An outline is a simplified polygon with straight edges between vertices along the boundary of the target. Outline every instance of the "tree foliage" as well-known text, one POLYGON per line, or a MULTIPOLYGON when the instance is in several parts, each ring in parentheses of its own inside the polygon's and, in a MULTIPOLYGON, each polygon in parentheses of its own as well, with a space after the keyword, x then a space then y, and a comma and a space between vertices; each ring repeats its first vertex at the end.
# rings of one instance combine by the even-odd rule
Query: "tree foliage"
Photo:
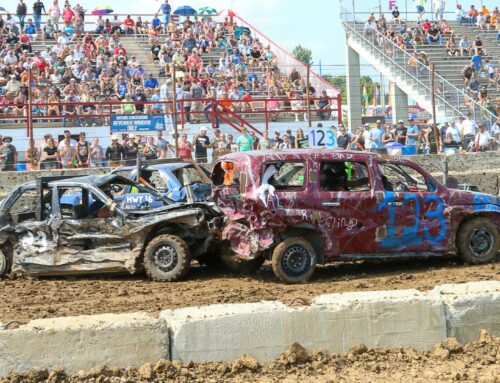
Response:
POLYGON ((296 59, 297 58, 300 61, 306 65, 312 65, 313 62, 312 57, 312 52, 311 50, 301 46, 302 45, 298 45, 293 49, 292 53, 296 59))

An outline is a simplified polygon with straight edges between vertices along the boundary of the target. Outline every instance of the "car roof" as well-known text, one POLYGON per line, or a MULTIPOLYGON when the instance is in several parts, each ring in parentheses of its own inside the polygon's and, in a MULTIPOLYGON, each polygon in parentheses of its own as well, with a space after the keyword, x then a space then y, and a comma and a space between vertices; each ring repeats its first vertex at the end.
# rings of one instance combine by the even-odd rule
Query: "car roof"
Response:
MULTIPOLYGON (((186 162, 180 162, 178 163, 161 164, 153 165, 145 165, 141 168, 146 170, 155 169, 164 170, 175 171, 180 169, 194 166, 190 163, 186 162)), ((137 167, 135 166, 128 166, 124 167, 121 167, 114 170, 113 173, 118 173, 122 171, 133 171, 137 169, 137 167)))
MULTIPOLYGON (((303 160, 307 159, 312 155, 317 155, 325 159, 350 160, 365 160, 369 158, 386 158, 375 153, 371 153, 348 150, 313 149, 312 149, 288 149, 284 150, 262 150, 233 153, 225 155, 219 158, 219 160, 229 160, 238 161, 245 158, 249 158, 255 161, 261 161, 264 159, 275 158, 278 160, 291 160, 296 159, 303 160)), ((398 158, 399 162, 405 162, 406 160, 398 158)))
POLYGON ((116 174, 107 174, 109 175, 97 176, 95 175, 89 176, 70 178, 66 179, 53 181, 49 183, 49 187, 63 187, 61 186, 78 187, 88 185, 96 187, 100 187, 105 184, 112 182, 120 182, 130 184, 134 184, 134 182, 123 176, 116 174))

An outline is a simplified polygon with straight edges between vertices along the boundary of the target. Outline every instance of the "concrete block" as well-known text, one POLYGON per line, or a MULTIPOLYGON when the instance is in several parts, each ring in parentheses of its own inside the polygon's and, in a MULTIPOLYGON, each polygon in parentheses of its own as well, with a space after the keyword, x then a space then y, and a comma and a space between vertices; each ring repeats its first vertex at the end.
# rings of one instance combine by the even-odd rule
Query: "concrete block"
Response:
POLYGON ((278 302, 264 302, 251 304, 225 305, 164 311, 159 315, 169 323, 172 359, 200 361, 233 360, 244 354, 250 354, 260 362, 267 362, 276 358, 294 342, 298 342, 308 349, 317 349, 322 348, 330 352, 345 352, 356 343, 364 343, 370 347, 395 347, 412 346, 418 349, 431 349, 434 344, 446 338, 444 311, 441 303, 414 290, 407 291, 337 294, 319 297, 311 306, 299 307, 288 307, 278 302))
POLYGON ((168 330, 163 321, 152 317, 145 313, 136 313, 132 314, 114 314, 35 320, 14 330, 0 330, 0 376, 6 376, 10 371, 25 372, 35 368, 46 368, 61 367, 70 373, 83 369, 89 369, 104 365, 125 367, 130 366, 139 366, 147 362, 154 363, 160 359, 169 359, 169 345, 168 330))
POLYGON ((430 350, 434 344, 446 338, 446 332, 444 310, 441 302, 416 290, 398 290, 394 291, 358 292, 324 295, 319 297, 314 301, 314 305, 319 308, 330 312, 329 321, 323 325, 329 326, 331 344, 330 351, 345 352, 356 343, 363 343, 368 347, 377 347, 396 348, 406 346, 411 346, 418 350, 430 350))
POLYGON ((489 331, 491 335, 500 336, 500 281, 486 281, 484 282, 474 282, 462 284, 448 285, 443 285, 435 287, 429 294, 429 296, 434 295, 443 302, 446 316, 447 333, 448 337, 456 338, 460 343, 466 343, 479 338, 480 330, 483 329, 489 331))

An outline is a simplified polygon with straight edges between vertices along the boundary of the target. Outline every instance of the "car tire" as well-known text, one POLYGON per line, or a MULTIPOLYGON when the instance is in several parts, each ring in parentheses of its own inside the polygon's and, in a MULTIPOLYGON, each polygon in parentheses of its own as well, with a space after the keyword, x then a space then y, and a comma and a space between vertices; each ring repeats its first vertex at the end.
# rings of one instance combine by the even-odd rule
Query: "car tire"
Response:
POLYGON ((187 244, 178 236, 167 234, 154 237, 148 244, 144 253, 144 267, 147 275, 150 279, 158 281, 175 281, 180 279, 188 273, 191 261, 190 252, 187 244))
POLYGON ((226 249, 221 255, 221 259, 223 264, 227 269, 233 273, 237 274, 248 275, 252 274, 259 270, 265 261, 264 256, 260 255, 252 259, 245 260, 238 257, 236 255, 231 249, 226 249))
POLYGON ((308 281, 312 276, 315 270, 317 261, 316 253, 313 247, 308 241, 298 237, 292 237, 281 242, 274 250, 272 256, 272 266, 274 273, 279 280, 288 284, 302 283, 308 281))
POLYGON ((468 263, 477 264, 486 263, 494 260, 499 249, 500 240, 499 237, 499 232, 495 224, 488 219, 480 217, 469 220, 461 225, 457 238, 457 244, 458 252, 462 260, 468 263))
POLYGON ((4 276, 10 273, 12 264, 12 253, 10 249, 6 246, 2 247, 0 247, 0 277, 4 276))

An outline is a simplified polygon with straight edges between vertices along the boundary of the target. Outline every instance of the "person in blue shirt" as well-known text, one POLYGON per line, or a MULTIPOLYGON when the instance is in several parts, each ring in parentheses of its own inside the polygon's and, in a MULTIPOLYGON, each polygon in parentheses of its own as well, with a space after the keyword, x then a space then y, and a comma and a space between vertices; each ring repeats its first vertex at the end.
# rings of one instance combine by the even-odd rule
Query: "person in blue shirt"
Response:
POLYGON ((473 55, 471 58, 471 62, 473 65, 476 71, 480 71, 482 68, 482 57, 480 53, 478 51, 478 54, 473 55))
POLYGON ((161 28, 161 21, 158 16, 158 14, 155 14, 153 19, 152 19, 151 23, 153 27, 154 28, 159 31, 161 28))
POLYGON ((150 73, 148 77, 144 82, 144 85, 146 89, 146 96, 151 96, 149 95, 153 94, 156 89, 159 89, 159 83, 157 79, 153 77, 153 73, 150 73))
POLYGON ((170 5, 168 0, 165 0, 165 1, 160 7, 158 11, 159 14, 161 10, 161 12, 163 16, 163 22, 164 28, 163 33, 166 33, 167 29, 167 25, 170 23, 171 5, 170 5))
POLYGON ((369 139, 372 143, 372 149, 375 149, 382 148, 382 136, 384 132, 384 130, 382 127, 382 123, 381 119, 376 121, 376 126, 371 129, 369 133, 369 139))
POLYGON ((31 19, 28 19, 28 21, 26 25, 25 24, 25 28, 26 34, 28 34, 33 39, 36 34, 36 28, 31 19))
POLYGON ((418 138, 420 130, 418 126, 414 123, 414 119, 413 118, 409 118, 409 125, 410 125, 407 130, 407 134, 406 145, 409 146, 416 146, 418 142, 418 138))

